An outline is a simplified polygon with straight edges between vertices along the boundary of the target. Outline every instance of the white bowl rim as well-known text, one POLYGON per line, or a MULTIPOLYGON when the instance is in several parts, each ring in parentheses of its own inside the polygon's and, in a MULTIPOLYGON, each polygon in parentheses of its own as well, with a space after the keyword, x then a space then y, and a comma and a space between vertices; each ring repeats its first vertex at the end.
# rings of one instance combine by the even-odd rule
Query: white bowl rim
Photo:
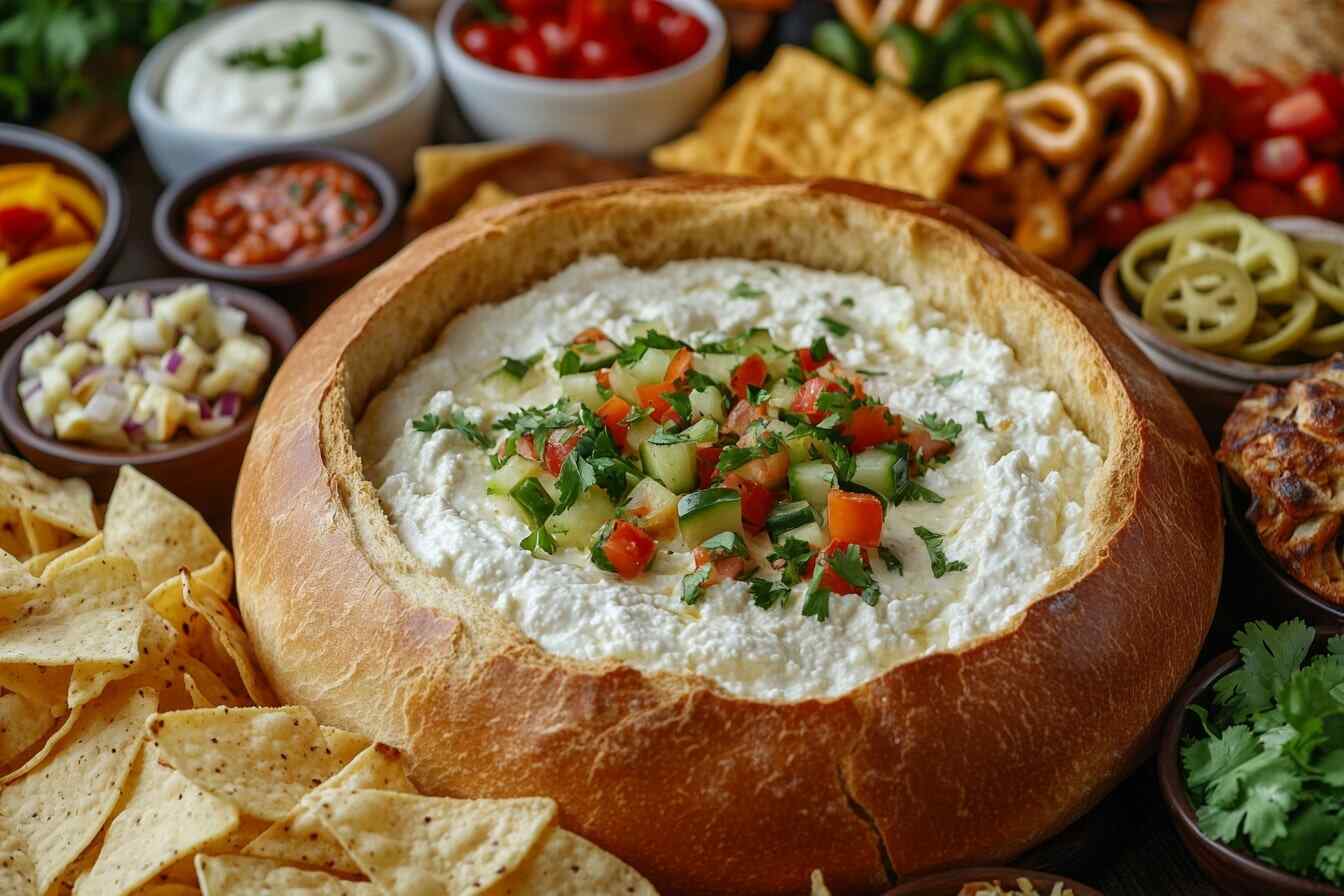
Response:
POLYGON ((437 14, 434 27, 434 41, 444 62, 445 80, 452 87, 451 68, 461 66, 475 76, 495 81, 497 85, 526 90, 549 97, 596 98, 629 94, 675 82, 714 63, 727 46, 727 25, 721 9, 709 0, 664 0, 670 5, 692 13, 705 25, 708 33, 704 45, 693 55, 675 65, 632 77, 603 79, 573 79, 547 78, 521 74, 486 64, 467 54, 458 44, 453 33, 452 23, 472 0, 446 0, 437 14))
POLYGON ((200 138, 243 140, 254 146, 320 141, 349 134, 399 114, 409 107, 428 90, 432 89, 440 73, 432 41, 423 28, 401 14, 364 3, 341 3, 353 11, 370 19, 396 48, 404 48, 412 68, 412 75, 399 96, 389 98, 348 119, 318 129, 291 134, 234 134, 184 124, 172 118, 163 107, 159 95, 167 69, 191 40, 229 17, 258 8, 259 4, 246 4, 219 9, 166 38, 153 48, 138 67, 132 81, 129 103, 133 116, 142 116, 156 126, 200 138))

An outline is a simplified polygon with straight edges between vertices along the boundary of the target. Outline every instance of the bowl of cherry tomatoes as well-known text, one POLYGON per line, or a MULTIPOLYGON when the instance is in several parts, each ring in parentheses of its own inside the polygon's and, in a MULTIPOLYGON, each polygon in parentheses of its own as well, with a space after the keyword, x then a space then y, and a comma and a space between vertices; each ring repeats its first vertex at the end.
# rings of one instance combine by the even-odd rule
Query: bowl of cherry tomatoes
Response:
POLYGON ((638 156, 689 127, 722 89, 728 54, 727 28, 720 10, 709 0, 449 0, 441 8, 435 27, 436 43, 447 80, 468 123, 487 139, 560 140, 599 155, 638 156))

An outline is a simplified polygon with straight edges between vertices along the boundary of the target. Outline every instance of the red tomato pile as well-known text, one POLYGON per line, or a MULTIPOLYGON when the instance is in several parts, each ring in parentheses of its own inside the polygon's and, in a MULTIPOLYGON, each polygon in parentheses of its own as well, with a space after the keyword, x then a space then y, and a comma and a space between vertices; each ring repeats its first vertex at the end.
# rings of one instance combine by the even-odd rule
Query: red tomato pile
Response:
POLYGON ((1198 202, 1215 198, 1226 198, 1243 211, 1261 217, 1308 215, 1344 219, 1344 179, 1338 159, 1344 152, 1344 79, 1331 72, 1317 72, 1293 89, 1267 71, 1253 71, 1233 81, 1216 72, 1202 72, 1202 129, 1177 152, 1167 168, 1144 186, 1138 199, 1118 199, 1102 211, 1098 234, 1103 246, 1119 250, 1147 226, 1179 214, 1198 202))
POLYGON ((572 79, 599 79, 632 77, 675 65, 697 54, 707 39, 707 27, 695 16, 657 0, 503 0, 504 11, 494 11, 484 19, 459 28, 456 39, 468 54, 489 65, 536 77, 572 79))

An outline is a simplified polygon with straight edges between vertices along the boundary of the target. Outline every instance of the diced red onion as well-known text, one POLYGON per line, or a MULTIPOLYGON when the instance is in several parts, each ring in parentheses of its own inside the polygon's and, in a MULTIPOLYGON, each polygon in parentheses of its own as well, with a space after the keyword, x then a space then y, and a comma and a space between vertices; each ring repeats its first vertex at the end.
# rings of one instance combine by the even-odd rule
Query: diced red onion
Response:
POLYGON ((187 399, 192 402, 197 406, 199 414, 201 420, 209 420, 213 417, 214 412, 209 402, 205 397, 197 395, 190 395, 187 399))
POLYGON ((183 362, 183 357, 181 353, 174 348, 164 356, 163 365, 164 369, 170 374, 175 374, 183 362))
POLYGON ((216 403, 215 408, 215 412, 221 416, 230 417, 234 417, 238 416, 241 403, 241 398, 238 393, 230 391, 222 394, 216 403))
POLYGON ((129 438, 136 439, 142 437, 144 433, 144 424, 135 421, 131 419, 127 419, 122 424, 122 429, 129 438))

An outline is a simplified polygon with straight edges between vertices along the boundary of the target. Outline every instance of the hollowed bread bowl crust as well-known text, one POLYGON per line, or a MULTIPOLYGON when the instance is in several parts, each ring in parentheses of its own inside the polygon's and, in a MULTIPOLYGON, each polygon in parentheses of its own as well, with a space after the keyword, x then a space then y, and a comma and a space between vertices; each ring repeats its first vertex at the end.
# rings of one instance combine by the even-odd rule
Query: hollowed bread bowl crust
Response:
POLYGON ((954 209, 907 195, 842 181, 760 182, 678 178, 592 186, 537 197, 430 231, 356 286, 323 316, 289 356, 267 394, 244 465, 233 518, 240 603, 262 663, 283 699, 310 706, 322 718, 407 750, 417 784, 430 792, 469 796, 551 795, 560 803, 562 824, 621 855, 666 892, 754 894, 801 892, 810 869, 821 868, 837 893, 873 892, 896 876, 957 864, 1002 862, 1055 833, 1096 803, 1139 760, 1159 715, 1193 664, 1214 610, 1222 565, 1221 517, 1213 463, 1198 428, 1170 386, 1121 334, 1098 301, 1078 284, 954 209), (1020 363, 1040 369, 1075 421, 1106 453, 1090 502, 1091 547, 1003 634, 898 666, 839 698, 774 704, 734 698, 703 679, 562 658, 544 651, 480 598, 429 572, 398 541, 353 446, 352 428, 368 401, 429 345, 462 307, 511 297, 587 255, 606 253, 643 267, 700 256, 776 259, 821 269, 872 274, 1011 345, 1020 363))

